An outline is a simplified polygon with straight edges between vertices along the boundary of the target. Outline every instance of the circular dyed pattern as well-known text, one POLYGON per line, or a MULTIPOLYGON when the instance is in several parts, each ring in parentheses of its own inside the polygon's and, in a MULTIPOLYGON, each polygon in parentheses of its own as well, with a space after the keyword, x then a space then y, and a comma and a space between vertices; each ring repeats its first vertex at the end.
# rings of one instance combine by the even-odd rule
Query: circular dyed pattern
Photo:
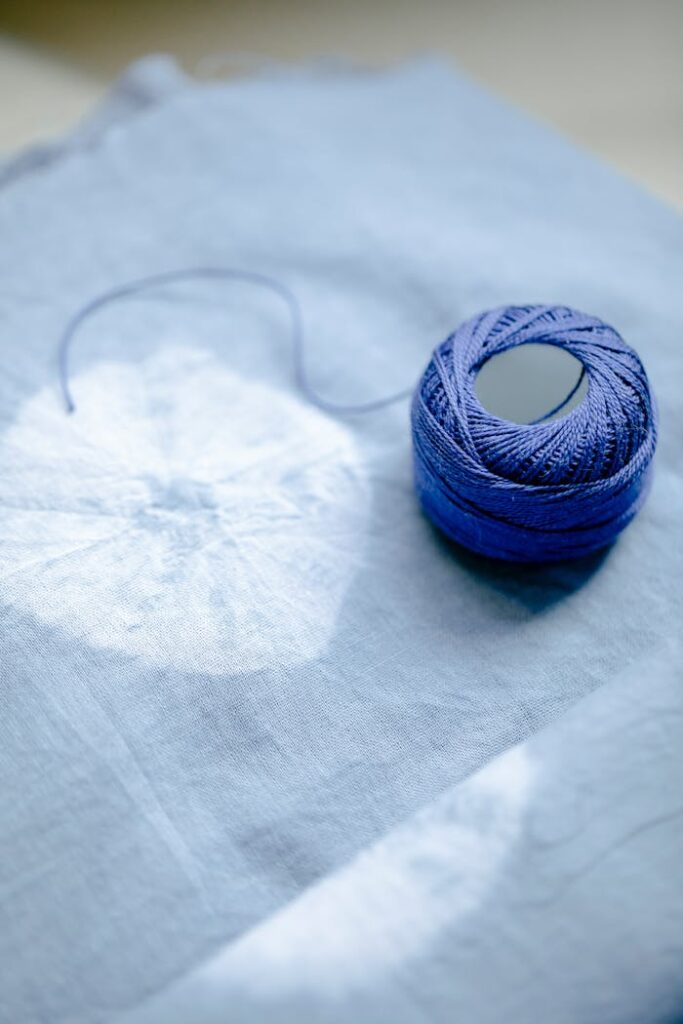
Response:
POLYGON ((343 597, 362 554, 369 493, 353 436, 342 424, 283 392, 236 375, 209 354, 176 348, 160 352, 141 364, 101 363, 73 380, 79 408, 67 416, 57 394, 47 387, 28 401, 0 445, 0 566, 0 595, 4 601, 89 644, 188 671, 232 674, 311 660, 328 645, 343 597))

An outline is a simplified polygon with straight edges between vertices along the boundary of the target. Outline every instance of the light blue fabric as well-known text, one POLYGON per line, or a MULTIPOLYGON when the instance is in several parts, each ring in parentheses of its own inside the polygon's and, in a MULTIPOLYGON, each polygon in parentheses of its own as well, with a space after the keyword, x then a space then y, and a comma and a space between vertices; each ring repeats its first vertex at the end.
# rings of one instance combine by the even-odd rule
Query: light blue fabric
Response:
POLYGON ((321 1020, 465 1020, 538 1020, 539 1008, 559 1021, 664 1020, 683 1000, 680 978, 683 848, 671 781, 682 772, 677 639, 681 620, 683 485, 680 466, 683 231, 680 218, 609 170, 493 100, 437 62, 420 62, 386 74, 282 75, 225 85, 185 85, 36 169, 11 176, 0 195, 0 674, 0 1021, 82 1024, 112 1021, 139 1008, 227 943, 239 947, 225 990, 206 980, 224 1020, 300 1020, 304 1005, 321 1020), (499 304, 540 301, 573 305, 612 323, 643 358, 660 405, 660 438, 651 500, 612 550, 587 562, 524 571, 481 563, 446 546, 420 514, 412 489, 408 407, 337 421, 303 404, 292 386, 286 321, 275 300, 243 286, 181 284, 107 309, 84 329, 71 367, 77 414, 65 417, 56 383, 55 342, 68 316, 96 293, 132 278, 197 264, 236 265, 283 279, 303 303, 314 384, 332 400, 361 401, 416 381, 434 346, 468 315, 499 304), (292 967, 290 988, 249 983, 245 963, 271 964, 263 950, 283 949, 275 913, 289 904, 284 945, 306 962, 311 938, 345 945, 316 993, 292 967), (641 712, 612 735, 610 694, 635 673, 641 712), (620 889, 604 884, 620 851, 640 835, 620 889), (528 811, 538 789, 548 794, 540 820, 528 811), (343 956, 366 966, 355 975, 338 965, 343 956), (419 813, 438 828, 434 852, 419 813), (483 864, 473 883, 464 875, 472 861, 483 864), (532 910, 557 896, 558 912, 532 910), (349 863, 351 890, 336 881, 349 863))
POLYGON ((505 1021, 613 1024, 679 1021, 683 995, 681 972, 681 849, 683 830, 679 787, 662 782, 681 778, 680 720, 683 692, 675 649, 664 648, 605 684, 542 731, 515 746, 451 789, 274 915, 264 920, 184 979, 125 1018, 125 1024, 222 1024, 227 1020, 252 1024, 268 1019, 311 1024, 354 1021, 395 1022, 471 1020, 483 1024, 505 1021))

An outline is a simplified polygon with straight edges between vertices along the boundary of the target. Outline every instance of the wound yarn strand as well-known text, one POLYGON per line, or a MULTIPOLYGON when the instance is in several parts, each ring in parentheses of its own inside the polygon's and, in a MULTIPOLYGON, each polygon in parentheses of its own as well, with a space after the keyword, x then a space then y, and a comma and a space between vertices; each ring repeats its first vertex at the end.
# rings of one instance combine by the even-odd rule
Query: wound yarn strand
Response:
POLYGON ((644 367, 637 355, 611 326, 598 319, 565 307, 536 305, 504 307, 476 316, 459 327, 435 351, 415 393, 411 410, 416 489, 425 513, 448 537, 483 555, 511 561, 544 562, 586 555, 610 544, 635 515, 647 494, 657 435, 656 408, 644 367), (589 384, 584 400, 564 417, 548 422, 549 414, 532 424, 517 424, 497 418, 481 406, 474 387, 476 375, 486 360, 506 349, 533 342, 551 344, 565 349, 582 363, 589 384))

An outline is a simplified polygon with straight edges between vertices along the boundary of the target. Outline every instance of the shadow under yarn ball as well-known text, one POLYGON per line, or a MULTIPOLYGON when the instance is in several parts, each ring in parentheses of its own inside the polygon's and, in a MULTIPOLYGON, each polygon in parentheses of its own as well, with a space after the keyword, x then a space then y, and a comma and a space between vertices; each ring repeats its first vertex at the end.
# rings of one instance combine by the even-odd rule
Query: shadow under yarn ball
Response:
POLYGON ((597 318, 565 307, 535 305, 504 307, 480 314, 464 323, 435 350, 412 399, 412 422, 416 489, 425 513, 448 537, 480 555, 517 562, 546 562, 587 555, 608 545, 634 517, 646 496, 656 441, 656 411, 647 376, 639 357, 612 327, 597 318), (488 361, 519 346, 553 345, 579 361, 582 369, 569 395, 532 422, 520 423, 495 415, 485 408, 477 392, 476 378, 488 361))

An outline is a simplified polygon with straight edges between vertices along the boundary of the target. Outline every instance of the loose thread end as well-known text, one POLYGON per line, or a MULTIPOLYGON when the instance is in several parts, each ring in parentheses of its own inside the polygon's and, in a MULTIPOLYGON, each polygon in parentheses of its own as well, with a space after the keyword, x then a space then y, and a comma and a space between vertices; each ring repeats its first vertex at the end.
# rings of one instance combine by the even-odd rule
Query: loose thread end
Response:
POLYGON ((309 382, 306 370, 301 309, 297 299, 288 286, 277 279, 257 272, 235 268, 197 266, 182 270, 170 271, 137 279, 103 293, 82 306, 73 316, 64 329, 58 347, 58 358, 61 387, 66 414, 72 414, 77 410, 69 389, 69 355, 71 344, 80 325, 95 312, 104 306, 125 297, 134 295, 149 287, 166 285, 185 280, 208 278, 220 278, 259 285, 278 295, 287 305, 291 318, 295 379, 300 390, 313 405, 333 415, 362 414, 377 411, 393 404, 410 395, 412 389, 356 405, 348 405, 327 401, 319 396, 309 382))
POLYGON ((65 414, 70 415, 74 414, 76 410, 76 405, 68 388, 66 386, 62 388, 62 398, 65 414))

